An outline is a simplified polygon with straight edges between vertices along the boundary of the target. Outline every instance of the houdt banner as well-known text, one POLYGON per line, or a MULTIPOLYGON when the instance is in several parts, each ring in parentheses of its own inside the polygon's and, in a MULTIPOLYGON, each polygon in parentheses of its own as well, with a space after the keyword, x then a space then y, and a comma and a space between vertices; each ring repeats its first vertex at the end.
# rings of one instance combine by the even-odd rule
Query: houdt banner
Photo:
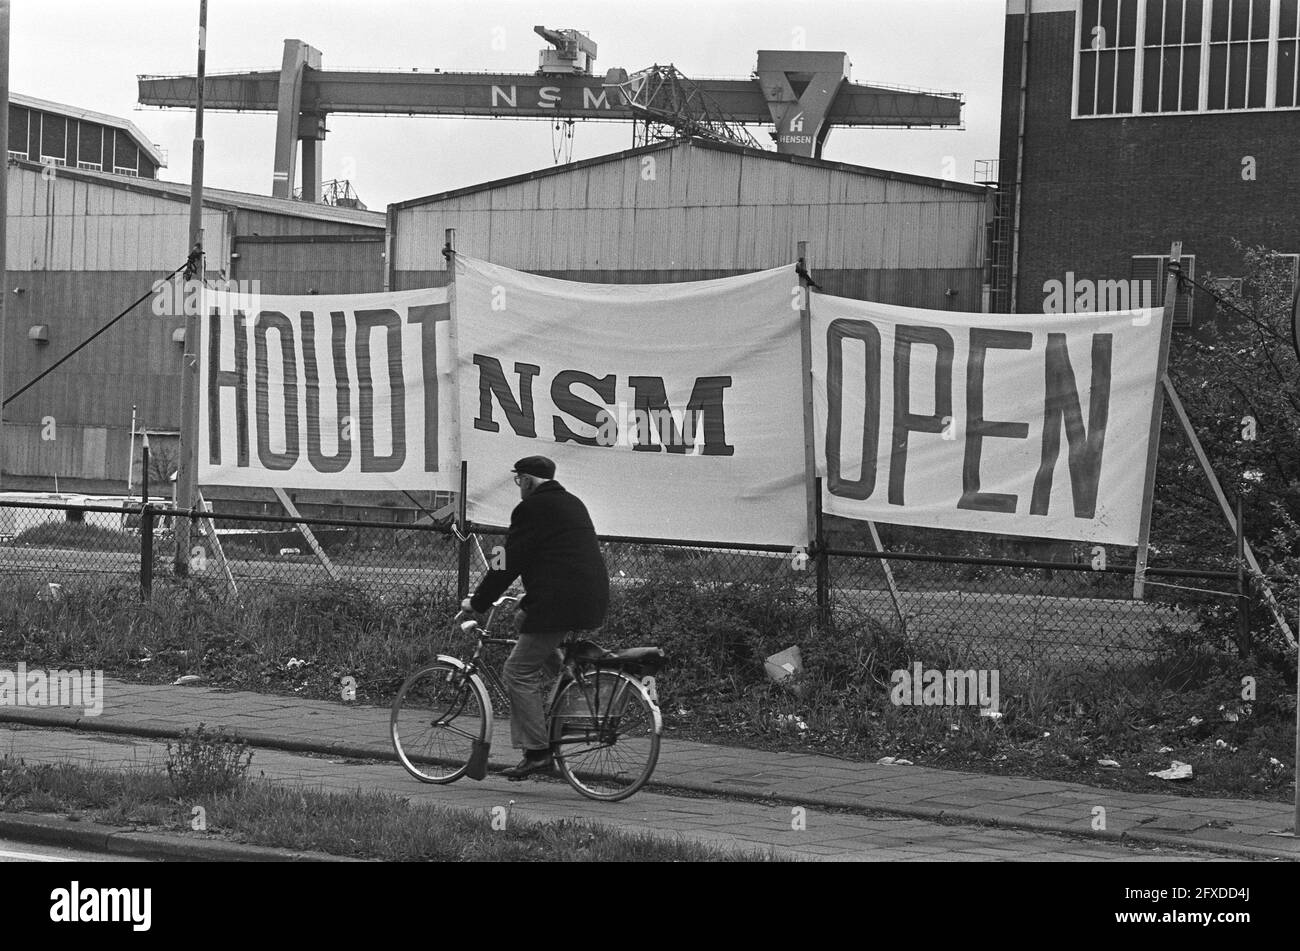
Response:
POLYGON ((455 360, 450 341, 448 294, 444 288, 391 293, 341 296, 264 296, 212 293, 205 295, 201 320, 198 475, 201 484, 332 489, 459 489, 453 375, 455 360))
POLYGON ((455 280, 463 451, 469 465, 469 510, 472 521, 505 526, 519 497, 510 472, 514 460, 537 453, 553 458, 558 466, 556 479, 584 500, 602 534, 792 545, 807 543, 801 406, 799 313, 791 303, 798 286, 793 267, 704 282, 652 285, 595 285, 538 277, 457 255, 455 280))
POLYGON ((1161 309, 1038 316, 957 313, 911 309, 814 294, 812 308, 817 451, 826 513, 887 523, 1130 545, 1137 544, 1163 316, 1161 309))

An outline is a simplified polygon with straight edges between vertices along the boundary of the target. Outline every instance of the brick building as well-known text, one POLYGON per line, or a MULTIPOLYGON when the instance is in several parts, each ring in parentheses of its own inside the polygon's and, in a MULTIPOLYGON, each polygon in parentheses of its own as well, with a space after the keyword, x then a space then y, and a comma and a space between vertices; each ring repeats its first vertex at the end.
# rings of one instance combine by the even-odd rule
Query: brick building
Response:
MULTIPOLYGON (((1197 277, 1240 275, 1241 261, 1231 240, 1290 254, 1300 252, 1300 170, 1293 152, 1300 130, 1300 0, 1007 0, 999 175, 999 208, 994 237, 994 310, 1043 312, 1053 281, 1151 281, 1156 304, 1163 296, 1161 272, 1171 241, 1179 239, 1197 277)), ((1199 294, 1177 305, 1178 324, 1194 325, 1211 317, 1209 298, 1199 294)))

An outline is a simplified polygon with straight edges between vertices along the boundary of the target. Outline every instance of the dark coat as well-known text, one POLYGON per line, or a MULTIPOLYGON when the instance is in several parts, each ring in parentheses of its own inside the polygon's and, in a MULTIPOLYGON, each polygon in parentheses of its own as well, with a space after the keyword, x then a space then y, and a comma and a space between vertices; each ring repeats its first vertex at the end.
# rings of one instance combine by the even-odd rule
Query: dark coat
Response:
POLYGON ((472 609, 484 614, 518 577, 522 579, 526 594, 519 607, 527 613, 521 633, 594 630, 604 623, 609 601, 608 575, 595 530, 585 505, 554 480, 543 483, 513 509, 505 551, 505 567, 490 571, 479 584, 471 600, 472 609))

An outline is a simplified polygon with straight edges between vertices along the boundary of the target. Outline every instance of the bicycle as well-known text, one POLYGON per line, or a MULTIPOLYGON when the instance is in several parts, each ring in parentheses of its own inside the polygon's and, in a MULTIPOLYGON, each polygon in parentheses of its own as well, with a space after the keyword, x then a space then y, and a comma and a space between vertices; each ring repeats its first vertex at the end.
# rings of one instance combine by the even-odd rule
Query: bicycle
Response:
MULTIPOLYGON (((581 795, 601 801, 619 801, 632 795, 648 781, 657 762, 663 725, 653 678, 665 662, 664 652, 655 646, 611 652, 587 639, 564 642, 562 669, 544 705, 554 761, 564 779, 581 795)), ((397 756, 407 772, 423 783, 449 784, 467 776, 478 781, 485 777, 493 724, 493 708, 488 683, 504 694, 507 690, 495 668, 484 661, 485 647, 515 645, 517 639, 493 636, 491 630, 502 608, 515 604, 519 598, 506 596, 494 603, 485 628, 472 619, 461 624, 461 630, 478 638, 468 662, 446 653, 406 679, 393 702, 389 728, 397 756)))

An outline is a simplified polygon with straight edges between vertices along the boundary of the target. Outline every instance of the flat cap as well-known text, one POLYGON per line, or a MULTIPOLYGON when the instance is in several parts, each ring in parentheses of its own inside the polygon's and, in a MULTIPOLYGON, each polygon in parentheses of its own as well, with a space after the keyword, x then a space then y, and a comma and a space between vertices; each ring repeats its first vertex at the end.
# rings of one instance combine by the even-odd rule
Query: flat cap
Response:
POLYGON ((545 479, 553 479, 556 471, 556 465, 551 459, 538 455, 521 458, 516 462, 512 470, 516 473, 536 476, 545 479))

